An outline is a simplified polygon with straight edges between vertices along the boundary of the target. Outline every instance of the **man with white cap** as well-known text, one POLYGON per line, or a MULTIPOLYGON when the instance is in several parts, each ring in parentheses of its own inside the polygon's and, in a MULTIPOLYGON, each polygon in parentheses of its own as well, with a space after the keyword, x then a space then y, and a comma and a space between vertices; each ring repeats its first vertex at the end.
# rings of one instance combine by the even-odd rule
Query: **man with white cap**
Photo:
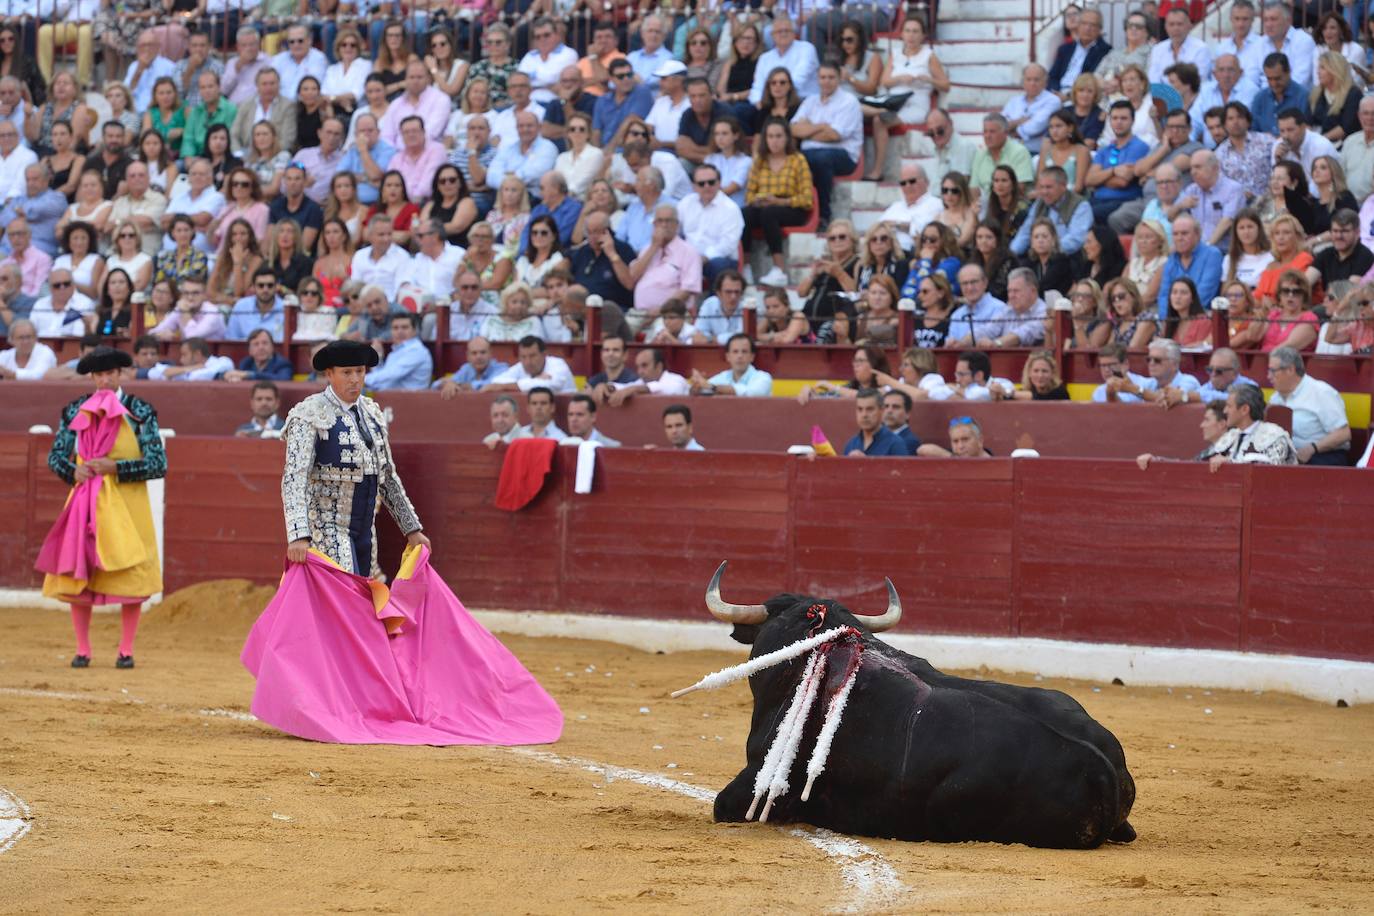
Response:
POLYGON ((653 144, 656 149, 675 150, 683 114, 688 109, 690 102, 685 90, 686 66, 679 60, 669 60, 658 67, 653 75, 659 82, 661 93, 645 119, 653 131, 653 144))

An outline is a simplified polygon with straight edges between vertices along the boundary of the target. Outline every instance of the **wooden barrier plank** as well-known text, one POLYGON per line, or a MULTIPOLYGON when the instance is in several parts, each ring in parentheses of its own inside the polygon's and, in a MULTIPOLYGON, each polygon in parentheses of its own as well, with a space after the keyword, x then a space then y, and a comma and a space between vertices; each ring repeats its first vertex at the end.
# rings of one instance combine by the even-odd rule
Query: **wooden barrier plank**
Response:
POLYGON ((1242 480, 1239 473, 1213 475, 1201 464, 1164 464, 1141 473, 1133 464, 1051 459, 1017 461, 1017 615, 1020 635, 1060 639, 1089 639, 1151 645, 1239 648, 1239 612, 1242 480))

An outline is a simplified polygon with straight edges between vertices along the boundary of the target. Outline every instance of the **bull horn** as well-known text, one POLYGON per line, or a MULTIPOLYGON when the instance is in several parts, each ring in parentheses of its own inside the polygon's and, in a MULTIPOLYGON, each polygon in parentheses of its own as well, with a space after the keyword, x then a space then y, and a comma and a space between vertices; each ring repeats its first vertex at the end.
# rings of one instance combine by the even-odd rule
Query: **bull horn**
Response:
POLYGON ((895 627, 902 617, 902 607, 898 594, 890 578, 885 578, 889 598, 888 609, 881 615, 871 615, 853 614, 856 618, 866 626, 871 633, 879 633, 895 627))
POLYGON ((738 605, 725 602, 720 595, 720 581, 729 561, 723 561, 713 576, 708 586, 705 597, 707 608, 714 617, 721 621, 739 624, 759 624, 767 619, 767 611, 764 605, 738 605))

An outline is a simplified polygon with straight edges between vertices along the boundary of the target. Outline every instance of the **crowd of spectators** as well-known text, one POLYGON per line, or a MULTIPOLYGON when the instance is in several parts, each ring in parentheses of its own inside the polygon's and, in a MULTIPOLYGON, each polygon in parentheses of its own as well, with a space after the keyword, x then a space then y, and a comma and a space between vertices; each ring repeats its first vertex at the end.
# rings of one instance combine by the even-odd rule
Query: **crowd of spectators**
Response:
MULTIPOLYGON (((854 346, 855 376, 847 385, 808 388, 802 398, 877 390, 918 397, 981 399, 1063 397, 1055 355, 1069 348, 1099 352, 1103 400, 1181 403, 1212 387, 1177 370, 1179 351, 1368 354, 1374 347, 1374 96, 1363 95, 1372 70, 1363 5, 1295 25, 1288 3, 1234 0, 1228 35, 1199 39, 1186 4, 1131 11, 1120 48, 1105 39, 1100 11, 1074 8, 1052 66, 1026 65, 1019 94, 983 118, 981 145, 960 134, 940 102, 958 68, 944 66, 922 20, 888 4, 662 8, 634 3, 446 2, 401 14, 400 3, 254 0, 234 4, 57 2, 61 22, 15 9, 0 24, 0 323, 12 346, 0 360, 0 377, 32 378, 67 372, 45 340, 64 337, 130 338, 136 325, 176 360, 139 369, 148 379, 264 382, 291 377, 277 345, 342 337, 375 343, 386 360, 367 377, 370 387, 569 393, 573 374, 545 345, 586 340, 588 307, 600 308, 603 338, 651 345, 588 389, 590 413, 640 394, 768 396, 773 380, 753 363, 755 343, 854 346), (902 164, 890 205, 865 233, 832 211, 838 179, 882 177, 891 133, 915 127, 921 163, 902 164), (953 380, 933 380, 905 356, 895 376, 872 355, 906 347, 967 349, 953 380), (658 347, 718 344, 726 365, 717 375, 669 373, 658 347), (991 377, 986 350, 1043 347, 1020 384, 991 377), (468 343, 468 365, 437 379, 431 348, 443 313, 447 338, 468 343), (789 271, 787 229, 815 228, 822 252, 800 272, 789 271), (1150 349, 1150 377, 1126 373, 1121 348, 1150 349), (1056 340, 1052 312, 1062 299, 1072 311, 1072 339, 1056 340), (248 340, 251 355, 235 366, 209 343, 248 340), (504 368, 490 357, 490 342, 517 342, 519 361, 504 368), (907 298, 915 312, 915 339, 899 340, 907 298), (743 311, 758 306, 757 333, 745 337, 743 311)), ((1295 449, 1302 461, 1341 447, 1320 435, 1295 449)))

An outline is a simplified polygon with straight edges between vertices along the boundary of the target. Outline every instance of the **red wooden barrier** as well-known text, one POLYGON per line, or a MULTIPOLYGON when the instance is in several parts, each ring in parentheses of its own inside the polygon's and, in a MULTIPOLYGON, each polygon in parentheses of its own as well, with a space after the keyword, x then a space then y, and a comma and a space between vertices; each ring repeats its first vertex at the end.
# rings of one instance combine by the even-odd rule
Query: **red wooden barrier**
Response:
MULTIPOLYGON (((437 548, 436 566, 472 606, 702 619, 701 590, 721 558, 732 560, 726 597, 754 603, 783 590, 824 595, 870 611, 883 605, 882 576, 891 576, 905 602, 903 630, 1292 653, 1374 661, 1374 592, 1366 566, 1374 538, 1364 529, 1374 504, 1374 475, 1348 469, 1225 468, 1217 475, 1194 463, 1161 464, 1144 473, 1128 462, 1069 459, 946 461, 875 459, 802 460, 780 455, 602 450, 592 494, 573 494, 574 449, 561 449, 543 493, 520 513, 497 510, 492 501, 503 454, 479 446, 412 442, 396 450, 402 477, 437 548)), ((284 542, 279 492, 281 443, 180 437, 169 442, 165 578, 168 591, 211 578, 242 577, 270 583, 280 575, 284 542)), ((50 437, 0 435, 0 465, 13 483, 0 497, 8 518, 23 520, 0 533, 0 584, 34 587, 33 558, 67 491, 45 466, 50 437)), ((383 569, 394 569, 402 538, 385 517, 380 524, 383 569)))

